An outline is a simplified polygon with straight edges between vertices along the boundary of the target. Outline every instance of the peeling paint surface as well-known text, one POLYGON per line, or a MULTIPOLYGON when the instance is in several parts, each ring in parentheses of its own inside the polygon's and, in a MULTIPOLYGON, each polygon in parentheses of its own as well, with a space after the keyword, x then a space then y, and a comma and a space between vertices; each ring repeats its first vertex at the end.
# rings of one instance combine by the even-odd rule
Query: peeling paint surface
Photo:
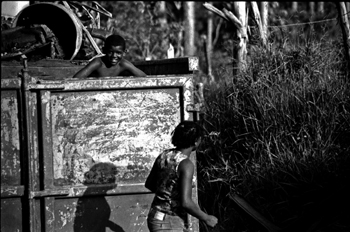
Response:
POLYGON ((9 90, 2 90, 1 93, 1 185, 20 185, 20 146, 18 112, 18 107, 17 92, 9 90))
POLYGON ((21 199, 19 198, 4 198, 6 199, 1 199, 1 231, 4 232, 11 231, 15 232, 19 231, 18 232, 22 231, 22 214, 21 199), (5 212, 7 213, 2 213, 5 212))
POLYGON ((167 89, 144 89, 109 91, 65 92, 51 92, 51 106, 53 149, 54 183, 59 186, 66 185, 83 185, 85 175, 95 163, 108 162, 116 166, 116 183, 123 184, 144 183, 155 158, 163 148, 171 147, 170 140, 170 133, 180 121, 180 93, 178 88, 169 88, 167 89))
MULTIPOLYGON (((148 232, 147 223, 147 216, 153 196, 153 195, 135 194, 137 195, 121 195, 117 197, 113 196, 99 196, 78 198, 58 199, 55 200, 55 213, 54 217, 56 218, 54 228, 56 232, 66 232, 70 231, 74 232, 95 231, 143 232, 141 231, 148 232)), ((85 192, 89 192, 88 188, 85 192)))
MULTIPOLYGON (((185 110, 187 105, 193 104, 193 74, 183 74, 152 75, 145 78, 117 77, 78 79, 35 76, 27 72, 22 78, 2 79, 1 104, 1 186, 1 231, 35 231, 76 232, 91 231, 148 232, 147 223, 147 216, 153 196, 144 186, 144 182, 152 166, 154 160, 163 149, 172 147, 170 142, 171 132, 181 120, 191 120, 192 113, 185 110), (29 183, 21 183, 21 166, 29 175, 29 183), (20 164, 20 155, 28 162, 20 164), (24 121, 29 122, 23 128, 20 124, 24 121), (19 114, 25 117, 22 122, 19 114), (22 113, 19 109, 27 110, 22 113), (29 215, 22 215, 29 211, 29 215), (20 107, 19 103, 25 104, 20 107)), ((198 59, 194 58, 185 63, 173 64, 177 68, 181 65, 186 65, 191 70, 198 70, 198 59)), ((50 66, 41 69, 50 69, 53 74, 50 66)))
POLYGON ((199 61, 198 57, 189 57, 189 70, 193 71, 195 70, 199 70, 199 61))

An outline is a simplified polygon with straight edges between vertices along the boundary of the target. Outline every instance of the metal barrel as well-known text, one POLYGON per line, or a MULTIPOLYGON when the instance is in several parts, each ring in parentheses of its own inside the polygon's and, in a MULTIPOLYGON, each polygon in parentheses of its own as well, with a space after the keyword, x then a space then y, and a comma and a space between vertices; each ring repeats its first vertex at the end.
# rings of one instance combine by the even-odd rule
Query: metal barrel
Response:
POLYGON ((13 27, 19 26, 23 26, 35 24, 45 24, 55 35, 57 39, 65 54, 64 59, 67 60, 72 60, 77 54, 82 44, 82 29, 78 21, 79 20, 73 12, 66 8, 62 5, 46 2, 36 3, 28 6, 19 12, 16 16, 13 22, 13 27))

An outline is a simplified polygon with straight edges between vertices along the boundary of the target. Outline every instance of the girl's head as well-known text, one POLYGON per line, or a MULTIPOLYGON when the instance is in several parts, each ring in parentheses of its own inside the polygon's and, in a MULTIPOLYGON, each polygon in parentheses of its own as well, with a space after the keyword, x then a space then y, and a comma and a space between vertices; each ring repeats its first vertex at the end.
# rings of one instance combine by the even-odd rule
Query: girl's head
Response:
POLYGON ((179 149, 188 148, 192 146, 196 146, 196 142, 198 142, 202 135, 203 131, 203 130, 196 122, 190 121, 183 121, 173 130, 172 135, 171 141, 174 146, 179 149))

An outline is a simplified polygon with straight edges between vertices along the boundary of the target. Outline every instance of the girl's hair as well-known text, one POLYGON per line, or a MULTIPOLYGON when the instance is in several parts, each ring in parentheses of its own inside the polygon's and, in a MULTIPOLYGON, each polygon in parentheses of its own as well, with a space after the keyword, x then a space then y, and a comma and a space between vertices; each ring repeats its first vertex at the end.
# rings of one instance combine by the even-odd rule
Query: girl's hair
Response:
POLYGON ((187 148, 191 146, 194 146, 196 141, 202 136, 203 130, 196 122, 190 121, 181 121, 183 122, 179 123, 177 127, 173 130, 172 135, 171 141, 174 146, 181 149, 183 148, 187 148))
POLYGON ((107 38, 104 43, 104 47, 107 48, 111 47, 112 46, 122 46, 124 50, 126 46, 125 41, 123 37, 119 35, 114 34, 107 37, 107 38))

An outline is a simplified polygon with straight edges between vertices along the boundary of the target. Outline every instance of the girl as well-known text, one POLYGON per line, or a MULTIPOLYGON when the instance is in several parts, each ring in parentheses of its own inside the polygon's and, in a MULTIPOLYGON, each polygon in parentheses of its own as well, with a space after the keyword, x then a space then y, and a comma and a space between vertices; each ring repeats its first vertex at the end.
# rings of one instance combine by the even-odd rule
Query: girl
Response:
POLYGON ((150 232, 159 231, 167 231, 180 232, 188 230, 187 213, 197 218, 207 224, 208 226, 213 227, 217 224, 218 220, 215 216, 209 215, 202 211, 197 204, 192 201, 192 182, 194 171, 194 165, 189 158, 190 154, 197 148, 201 140, 202 129, 199 125, 191 121, 182 121, 175 129, 172 133, 171 143, 176 147, 172 149, 167 149, 160 154, 156 159, 149 175, 145 183, 145 187, 155 193, 155 196, 148 215, 147 221, 150 232))

